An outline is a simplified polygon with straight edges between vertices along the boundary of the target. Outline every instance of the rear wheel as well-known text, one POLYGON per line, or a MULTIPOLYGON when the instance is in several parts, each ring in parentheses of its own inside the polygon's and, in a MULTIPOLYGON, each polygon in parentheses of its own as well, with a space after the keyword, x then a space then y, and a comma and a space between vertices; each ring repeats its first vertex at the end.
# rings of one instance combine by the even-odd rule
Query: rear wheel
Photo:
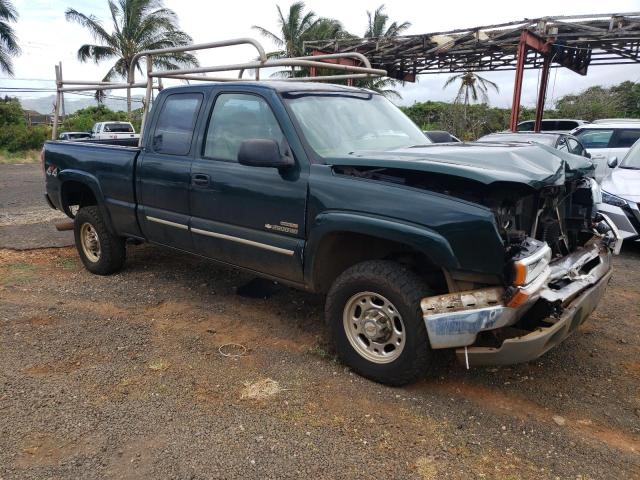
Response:
POLYGON ((108 230, 97 206, 81 207, 75 215, 74 228, 75 244, 85 268, 94 274, 107 275, 118 271, 123 267, 126 256, 125 239, 111 234, 108 230))
POLYGON ((396 262, 376 260, 363 262, 348 269, 336 279, 327 297, 325 311, 337 352, 342 361, 359 374, 379 382, 391 385, 402 385, 412 381, 425 372, 429 364, 431 351, 429 347, 427 334, 420 308, 420 300, 431 293, 423 281, 406 267, 396 262))

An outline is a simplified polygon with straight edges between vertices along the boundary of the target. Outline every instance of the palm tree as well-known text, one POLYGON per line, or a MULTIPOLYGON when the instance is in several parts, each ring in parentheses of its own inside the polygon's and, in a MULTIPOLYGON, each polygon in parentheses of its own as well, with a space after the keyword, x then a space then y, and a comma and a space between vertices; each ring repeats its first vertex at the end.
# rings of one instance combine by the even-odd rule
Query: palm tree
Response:
MULTIPOLYGON (((142 51, 188 45, 192 42, 192 38, 179 29, 177 16, 173 11, 164 7, 161 0, 108 0, 113 30, 110 34, 95 16, 81 13, 72 8, 67 9, 65 16, 67 20, 81 25, 89 31, 97 43, 81 45, 77 53, 80 62, 93 61, 98 65, 102 60, 116 60, 104 77, 103 81, 112 81, 119 77, 130 81, 128 72, 135 54, 142 51)), ((198 65, 197 59, 192 54, 179 52, 157 55, 152 58, 153 67, 169 70, 198 65)), ((131 113, 131 91, 127 88, 127 112, 131 113)), ((137 61, 135 67, 142 71, 137 61)))
MULTIPOLYGON (((406 22, 399 23, 394 21, 389 24, 389 17, 384 10, 386 5, 382 4, 373 13, 367 10, 368 24, 364 37, 367 38, 391 38, 399 36, 411 26, 410 22, 406 22)), ((402 99, 402 96, 395 88, 400 81, 390 78, 373 78, 358 82, 358 85, 378 92, 388 98, 402 99)))
POLYGON ((17 43, 17 39, 13 29, 9 24, 16 21, 18 16, 16 9, 9 0, 0 0, 0 69, 9 75, 13 76, 13 66, 11 58, 20 54, 20 49, 17 43))
POLYGON ((470 71, 465 72, 453 75, 448 78, 443 87, 444 89, 455 82, 460 80, 460 85, 454 101, 454 103, 462 104, 466 106, 469 105, 470 101, 477 102, 479 97, 483 103, 488 103, 488 91, 489 87, 493 88, 496 92, 500 92, 497 84, 470 71))
MULTIPOLYGON (((340 38, 348 35, 344 30, 341 23, 334 19, 319 17, 312 11, 305 12, 305 4, 301 1, 297 1, 290 6, 286 17, 281 8, 277 5, 279 33, 275 33, 263 27, 255 25, 251 27, 274 43, 278 49, 267 54, 269 58, 301 57, 305 55, 304 42, 310 40, 316 40, 340 38)), ((283 76, 295 76, 300 73, 304 74, 307 70, 291 67, 291 72, 285 71, 277 72, 276 75, 283 76)))
POLYGON ((384 12, 385 7, 384 3, 377 8, 373 14, 369 11, 367 11, 368 21, 368 26, 365 34, 365 38, 371 38, 384 37, 388 38, 398 36, 411 27, 411 22, 393 22, 387 26, 390 17, 384 12))

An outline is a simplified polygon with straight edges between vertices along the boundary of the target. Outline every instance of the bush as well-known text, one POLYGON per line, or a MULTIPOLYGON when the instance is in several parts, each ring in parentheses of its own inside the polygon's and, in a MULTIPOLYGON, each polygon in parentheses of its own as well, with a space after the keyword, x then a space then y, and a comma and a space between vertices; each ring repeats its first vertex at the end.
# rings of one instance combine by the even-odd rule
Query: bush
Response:
POLYGON ((46 140, 50 139, 51 133, 51 127, 47 126, 37 126, 29 127, 25 125, 7 125, 0 128, 0 148, 12 152, 17 152, 32 149, 40 149, 46 140))
POLYGON ((13 125, 24 125, 26 124, 24 112, 18 100, 14 98, 6 98, 0 101, 0 126, 13 125))
MULTIPOLYGON (((111 121, 129 121, 127 113, 122 111, 113 111, 103 105, 88 107, 77 111, 67 116, 61 126, 60 132, 75 131, 90 131, 96 122, 111 121)), ((131 122, 138 133, 139 130, 141 117, 141 110, 136 110, 132 112, 132 118, 131 122)))

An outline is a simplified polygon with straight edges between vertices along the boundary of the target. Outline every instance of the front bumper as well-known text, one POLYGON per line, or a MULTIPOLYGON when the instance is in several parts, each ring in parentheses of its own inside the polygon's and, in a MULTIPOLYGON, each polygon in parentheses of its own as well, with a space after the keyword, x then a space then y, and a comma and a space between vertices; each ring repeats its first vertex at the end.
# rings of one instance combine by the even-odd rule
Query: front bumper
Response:
POLYGON ((510 308, 505 290, 500 287, 424 298, 421 303, 422 311, 432 349, 457 348, 458 357, 470 365, 491 365, 516 363, 535 359, 560 342, 589 316, 600 300, 611 275, 611 248, 595 236, 591 241, 571 254, 551 262, 545 270, 527 286, 520 288, 527 297, 526 302, 510 308), (501 345, 488 347, 474 345, 480 332, 492 330, 504 329, 517 323, 535 306, 545 312, 554 312, 539 320, 538 327, 531 331, 514 329, 517 335, 503 340, 501 345))
POLYGON ((640 208, 637 203, 629 202, 626 206, 622 207, 603 203, 597 205, 599 212, 608 216, 618 228, 621 238, 625 240, 632 240, 640 237, 640 208))

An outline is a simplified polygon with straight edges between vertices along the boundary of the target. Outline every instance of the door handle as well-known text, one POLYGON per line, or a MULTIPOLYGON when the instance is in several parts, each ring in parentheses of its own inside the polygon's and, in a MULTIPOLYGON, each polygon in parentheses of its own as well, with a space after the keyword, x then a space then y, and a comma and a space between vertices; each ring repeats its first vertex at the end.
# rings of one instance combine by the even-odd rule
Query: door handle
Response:
POLYGON ((209 175, 196 173, 197 174, 192 174, 192 182, 194 185, 201 186, 208 186, 210 182, 210 178, 209 175))

